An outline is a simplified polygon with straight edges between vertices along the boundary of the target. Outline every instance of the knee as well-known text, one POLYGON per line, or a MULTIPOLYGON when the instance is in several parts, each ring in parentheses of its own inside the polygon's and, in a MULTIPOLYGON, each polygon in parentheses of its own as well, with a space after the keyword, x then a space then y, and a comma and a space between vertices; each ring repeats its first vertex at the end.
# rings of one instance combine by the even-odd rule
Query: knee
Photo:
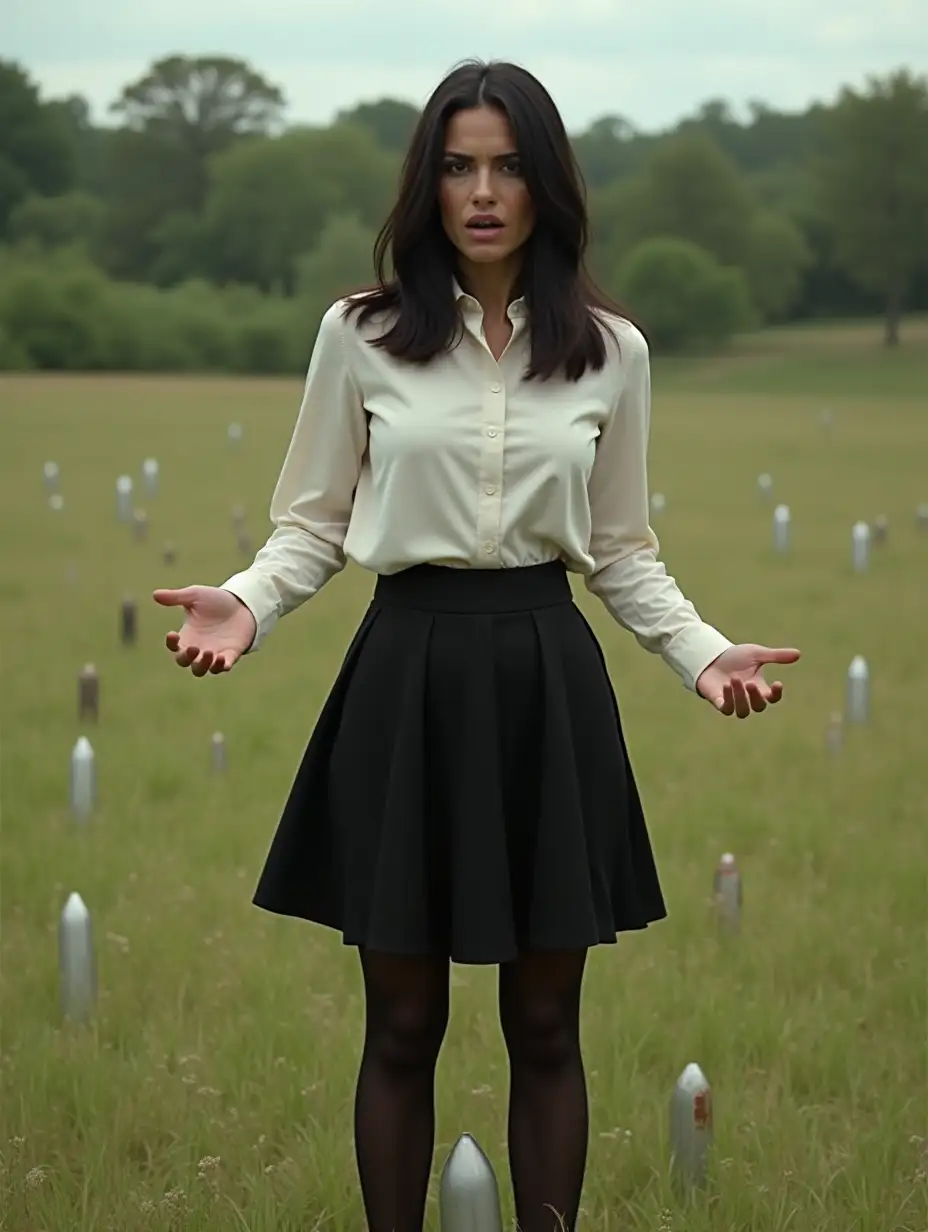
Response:
POLYGON ((511 1063, 541 1069, 560 1069, 575 1062, 580 1054, 579 1027, 578 1014, 556 1000, 538 999, 506 1009, 501 1015, 501 1024, 511 1063))
POLYGON ((448 1022, 448 1004, 424 1004, 416 1000, 407 1000, 400 998, 381 1008, 375 1019, 368 1019, 366 1050, 374 1055, 381 1064, 397 1071, 426 1069, 435 1066, 448 1022))

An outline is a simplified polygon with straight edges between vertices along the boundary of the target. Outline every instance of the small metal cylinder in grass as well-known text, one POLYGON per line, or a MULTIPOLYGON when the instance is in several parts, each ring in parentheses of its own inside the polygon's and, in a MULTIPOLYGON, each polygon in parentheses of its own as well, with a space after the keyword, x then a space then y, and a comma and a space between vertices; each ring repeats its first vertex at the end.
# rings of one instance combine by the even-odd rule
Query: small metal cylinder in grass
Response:
POLYGON ((78 892, 71 892, 59 918, 59 977, 62 1015, 67 1020, 77 1023, 84 1023, 91 1017, 97 997, 97 977, 90 912, 78 892))
POLYGON ((869 566, 871 534, 869 525, 863 521, 859 521, 852 527, 852 569, 858 573, 865 572, 869 566))
POLYGON ((678 1078, 672 1095, 670 1124, 671 1174, 674 1181, 680 1188, 687 1191, 703 1187, 707 1184, 709 1159, 714 1137, 712 1092, 706 1077, 698 1064, 690 1062, 678 1078))
POLYGON ((722 855, 714 874, 713 883, 713 897, 719 928, 725 934, 734 935, 740 931, 743 896, 742 878, 733 853, 727 852, 722 855))
POLYGON ((120 612, 120 632, 121 640, 124 645, 134 645, 137 638, 137 604, 132 597, 126 596, 122 602, 120 612))
POLYGON ((466 1133, 460 1136, 448 1157, 442 1172, 439 1192, 440 1232, 503 1232, 498 1186, 492 1165, 474 1138, 466 1133))
POLYGON ((116 510, 117 518, 120 522, 128 524, 132 521, 133 513, 133 499, 134 485, 131 476, 121 475, 116 482, 116 510))
POLYGON ((856 655, 848 667, 846 690, 846 717, 848 722, 854 724, 862 724, 867 722, 870 716, 870 674, 866 659, 860 655, 856 655))
POLYGON ((213 733, 211 740, 211 762, 213 770, 220 772, 225 771, 227 767, 227 750, 226 739, 223 733, 218 731, 213 733))
POLYGON ((783 503, 775 508, 773 515, 773 542, 774 550, 779 554, 784 554, 789 551, 791 540, 791 513, 789 507, 783 503))
POLYGON ((81 670, 78 677, 78 716, 80 720, 90 719, 97 722, 99 718, 99 674, 94 664, 88 663, 81 670))
POLYGON ((142 468, 142 475, 146 491, 151 497, 157 494, 159 483, 159 464, 157 460, 153 458, 147 458, 143 461, 142 468))
POLYGON ((90 742, 86 736, 80 736, 72 750, 70 770, 70 805, 72 814, 77 822, 86 823, 92 814, 96 804, 96 775, 95 754, 90 742))

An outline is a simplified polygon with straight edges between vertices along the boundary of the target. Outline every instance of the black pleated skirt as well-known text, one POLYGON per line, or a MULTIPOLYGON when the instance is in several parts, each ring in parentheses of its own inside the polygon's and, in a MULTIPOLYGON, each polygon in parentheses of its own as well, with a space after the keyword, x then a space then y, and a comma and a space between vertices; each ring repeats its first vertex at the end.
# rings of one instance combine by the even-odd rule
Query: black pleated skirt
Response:
POLYGON ((501 963, 530 950, 574 949, 615 942, 617 932, 640 929, 667 915, 603 651, 573 598, 564 564, 554 562, 515 570, 469 570, 423 565, 377 579, 372 602, 358 627, 302 759, 253 899, 260 908, 339 929, 346 944, 399 954, 443 955, 460 964, 501 963))

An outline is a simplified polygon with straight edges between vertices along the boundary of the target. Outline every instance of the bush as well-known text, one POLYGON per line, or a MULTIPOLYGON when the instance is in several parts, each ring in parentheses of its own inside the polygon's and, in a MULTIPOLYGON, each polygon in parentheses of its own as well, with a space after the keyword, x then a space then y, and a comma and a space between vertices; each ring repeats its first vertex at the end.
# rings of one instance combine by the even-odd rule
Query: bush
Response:
POLYGON ((622 299, 641 323, 654 350, 672 352, 717 347, 727 342, 734 334, 756 324, 746 279, 742 271, 720 265, 712 255, 690 241, 667 237, 646 240, 637 245, 620 265, 616 280, 622 299))
POLYGON ((317 320, 305 301, 263 295, 252 287, 218 288, 197 279, 167 290, 110 280, 78 249, 45 252, 32 243, 0 254, 0 370, 29 369, 143 371, 224 371, 285 374, 304 371, 317 320))
POLYGON ((787 216, 770 211, 758 213, 752 222, 748 237, 748 245, 744 266, 754 304, 765 321, 771 322, 785 320, 798 300, 802 289, 803 276, 812 262, 812 253, 803 235, 787 216))
POLYGON ((29 257, 5 261, 0 275, 0 326, 13 348, 25 357, 27 366, 43 369, 70 370, 92 369, 105 366, 101 335, 108 285, 105 276, 82 256, 64 251, 47 259, 29 257))

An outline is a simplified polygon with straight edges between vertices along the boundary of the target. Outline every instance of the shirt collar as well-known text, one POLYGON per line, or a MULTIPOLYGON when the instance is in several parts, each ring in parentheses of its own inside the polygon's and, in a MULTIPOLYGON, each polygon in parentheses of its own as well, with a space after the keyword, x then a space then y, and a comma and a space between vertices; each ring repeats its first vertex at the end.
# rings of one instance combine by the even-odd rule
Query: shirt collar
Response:
MULTIPOLYGON (((453 290, 456 303, 461 305, 466 311, 482 312, 479 302, 464 291, 456 277, 453 280, 453 290)), ((520 297, 512 302, 507 310, 507 314, 511 320, 527 316, 527 309, 524 297, 520 297)))

